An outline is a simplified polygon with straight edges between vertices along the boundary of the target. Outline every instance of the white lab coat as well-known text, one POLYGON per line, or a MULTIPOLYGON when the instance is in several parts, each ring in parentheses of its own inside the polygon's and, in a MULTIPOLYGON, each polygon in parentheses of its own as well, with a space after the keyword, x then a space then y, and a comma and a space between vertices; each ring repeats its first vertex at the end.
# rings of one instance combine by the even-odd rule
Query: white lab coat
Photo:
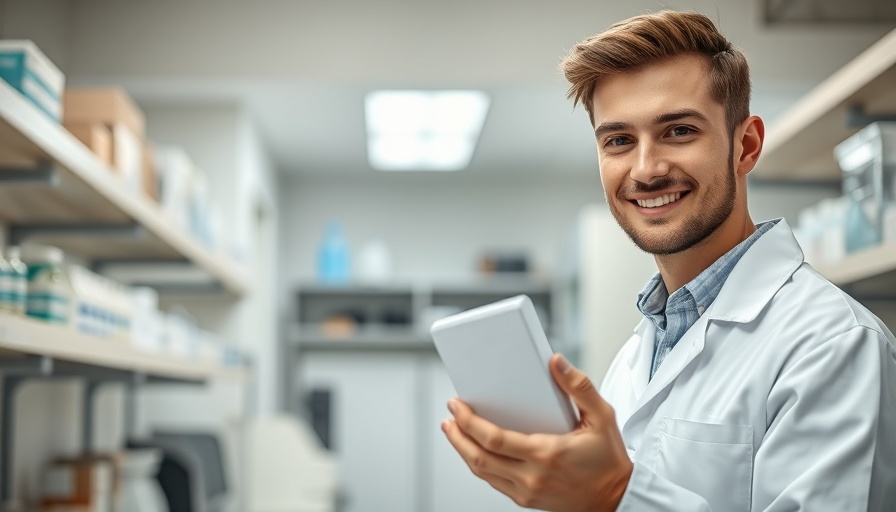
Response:
POLYGON ((744 254, 713 303, 680 340, 648 383, 655 333, 653 323, 644 319, 613 361, 600 392, 615 409, 619 426, 635 469, 618 511, 877 511, 896 512, 896 352, 893 335, 877 318, 807 265, 789 226, 782 219, 744 254))

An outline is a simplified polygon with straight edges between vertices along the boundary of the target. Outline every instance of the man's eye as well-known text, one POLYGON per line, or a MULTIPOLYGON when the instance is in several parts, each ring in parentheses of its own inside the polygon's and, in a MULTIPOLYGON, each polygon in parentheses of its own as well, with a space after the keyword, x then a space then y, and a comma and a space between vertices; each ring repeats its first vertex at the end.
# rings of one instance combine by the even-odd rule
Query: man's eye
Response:
POLYGON ((629 137, 619 136, 608 138, 604 146, 613 147, 617 147, 625 145, 630 142, 629 137))
POLYGON ((671 135, 675 137, 680 137, 689 135, 695 132, 690 127, 684 126, 675 126, 670 131, 671 135))

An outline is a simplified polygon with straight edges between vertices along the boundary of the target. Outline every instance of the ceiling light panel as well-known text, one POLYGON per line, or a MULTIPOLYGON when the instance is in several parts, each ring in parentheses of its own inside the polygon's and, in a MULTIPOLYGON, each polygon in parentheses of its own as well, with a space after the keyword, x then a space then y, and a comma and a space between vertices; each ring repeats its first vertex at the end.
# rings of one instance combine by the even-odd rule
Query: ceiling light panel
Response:
POLYGON ((447 171, 461 170, 468 166, 488 110, 489 100, 486 94, 480 91, 410 91, 376 91, 368 94, 365 100, 365 114, 368 137, 368 156, 370 164, 374 169, 386 171, 394 170, 447 171))

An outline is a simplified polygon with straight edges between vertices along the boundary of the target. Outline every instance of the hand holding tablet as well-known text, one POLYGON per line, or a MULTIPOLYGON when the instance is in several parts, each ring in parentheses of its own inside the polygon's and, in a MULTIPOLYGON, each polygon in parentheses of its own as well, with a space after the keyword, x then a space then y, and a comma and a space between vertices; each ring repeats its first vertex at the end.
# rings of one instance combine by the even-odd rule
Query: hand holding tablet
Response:
POLYGON ((564 434, 573 430, 577 422, 576 412, 569 399, 554 382, 548 366, 552 351, 529 296, 521 295, 443 318, 434 323, 431 332, 438 352, 448 372, 459 398, 472 407, 476 414, 502 428, 524 433, 564 434))

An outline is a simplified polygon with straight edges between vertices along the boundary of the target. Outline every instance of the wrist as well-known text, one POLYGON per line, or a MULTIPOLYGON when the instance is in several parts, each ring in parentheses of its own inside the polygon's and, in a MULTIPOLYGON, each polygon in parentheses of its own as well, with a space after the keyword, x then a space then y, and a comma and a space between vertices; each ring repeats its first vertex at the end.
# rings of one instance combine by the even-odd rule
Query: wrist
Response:
POLYGON ((634 464, 630 461, 626 461, 627 464, 617 477, 612 480, 607 487, 604 497, 596 511, 601 512, 615 512, 622 500, 627 490, 634 468, 634 464))

